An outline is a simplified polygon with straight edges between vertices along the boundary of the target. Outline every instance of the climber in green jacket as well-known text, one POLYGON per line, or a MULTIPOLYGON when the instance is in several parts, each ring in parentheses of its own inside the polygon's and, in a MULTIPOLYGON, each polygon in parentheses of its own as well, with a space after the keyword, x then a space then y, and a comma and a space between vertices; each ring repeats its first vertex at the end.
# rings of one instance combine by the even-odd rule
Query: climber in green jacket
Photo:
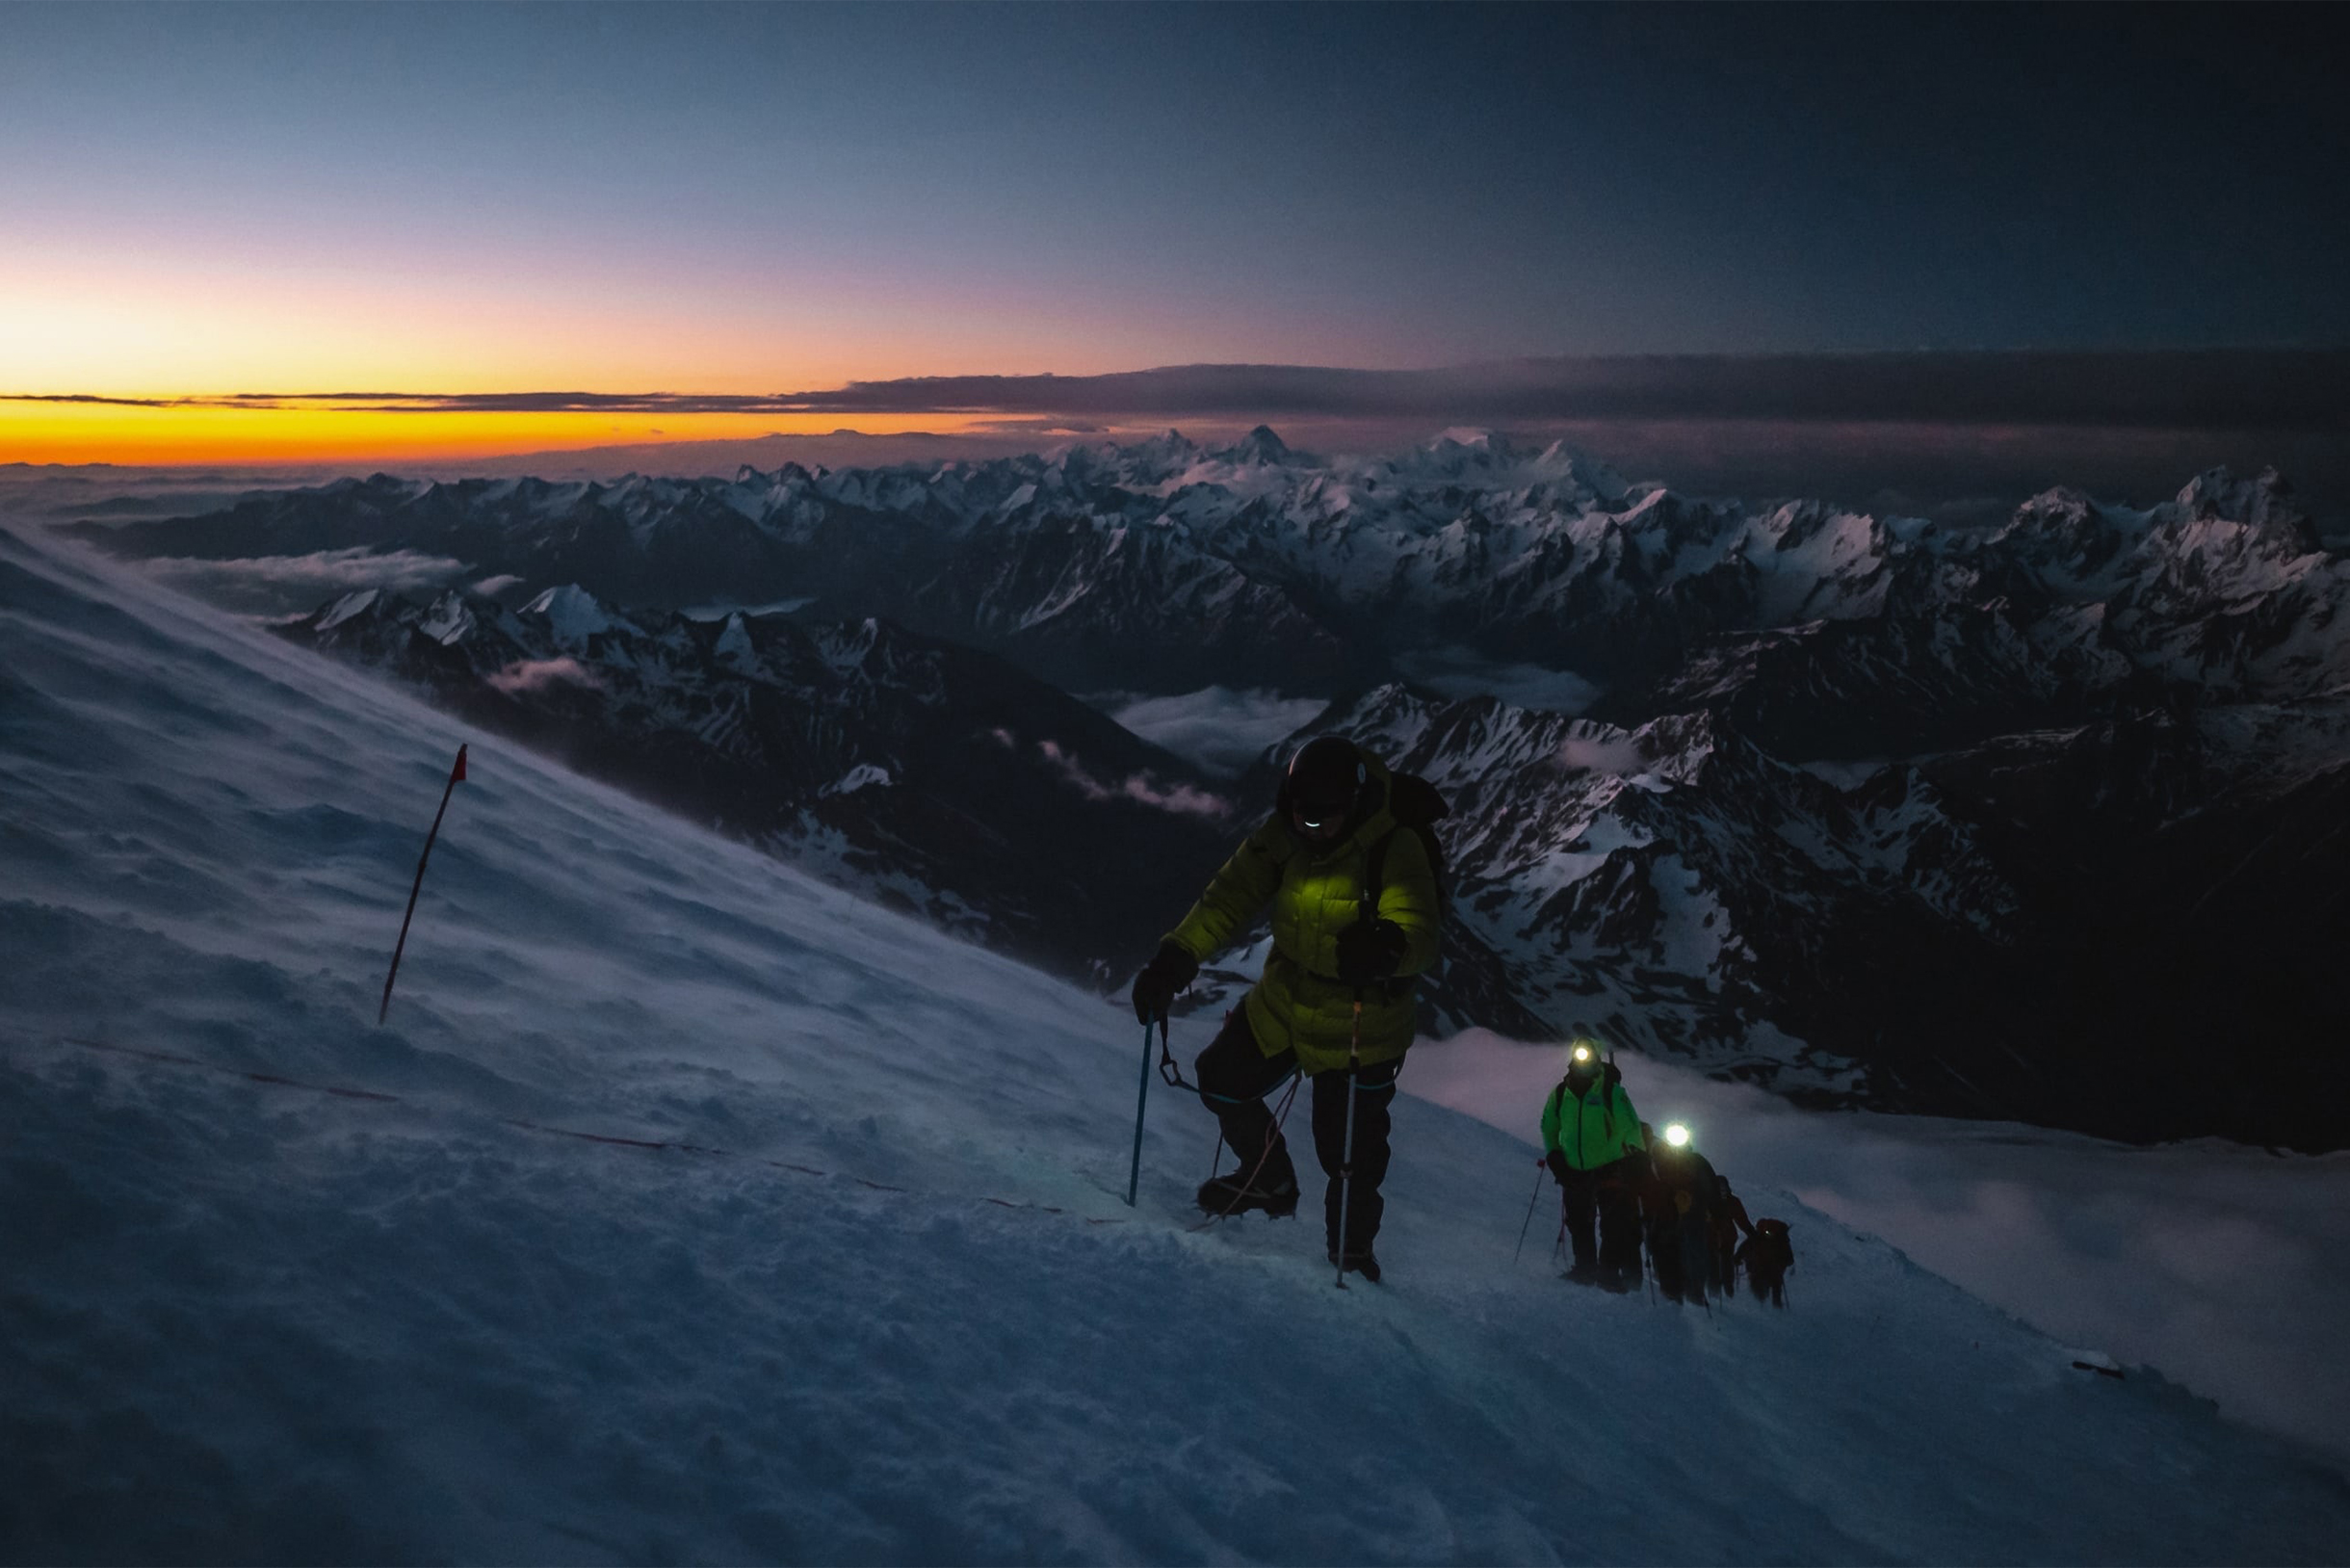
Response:
POLYGON ((1641 1125, 1612 1062, 1604 1059, 1597 1043, 1580 1037, 1570 1044, 1567 1072, 1546 1100, 1541 1122, 1546 1163, 1560 1188, 1564 1222, 1574 1251, 1570 1279, 1621 1291, 1637 1288, 1640 1278, 1640 1193, 1649 1174, 1641 1125))
POLYGON ((1433 868, 1418 831, 1400 828, 1391 805, 1394 776, 1383 763, 1342 737, 1324 736, 1299 749, 1285 771, 1273 814, 1241 844, 1135 982, 1133 998, 1139 1018, 1160 1017, 1206 959, 1244 934, 1269 903, 1273 945, 1262 978, 1195 1061, 1198 1085, 1240 1163, 1237 1170, 1213 1178, 1197 1193, 1201 1209, 1219 1215, 1259 1208, 1276 1215, 1293 1213, 1299 1197, 1295 1170, 1265 1097, 1298 1071, 1311 1082, 1315 1150, 1327 1178, 1324 1232, 1333 1263, 1377 1280, 1372 1241, 1380 1226, 1395 1080, 1416 1029, 1412 978, 1429 968, 1437 954, 1441 907, 1433 868), (1348 1098, 1353 1104, 1352 1193, 1344 1191, 1348 1098))

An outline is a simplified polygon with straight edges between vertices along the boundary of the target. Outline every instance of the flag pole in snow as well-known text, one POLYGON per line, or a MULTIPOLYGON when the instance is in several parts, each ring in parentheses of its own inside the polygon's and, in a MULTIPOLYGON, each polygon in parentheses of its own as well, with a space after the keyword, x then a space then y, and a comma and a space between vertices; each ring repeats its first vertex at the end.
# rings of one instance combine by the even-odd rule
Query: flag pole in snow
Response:
MULTIPOLYGON (((1130 1173, 1130 1187, 1125 1200, 1129 1207, 1135 1207, 1138 1186, 1139 1162, 1148 1086, 1151 1074, 1151 1020, 1145 1020, 1142 1031, 1143 1048, 1136 1131, 1130 1173)), ((1167 1022, 1162 1012, 1157 1019, 1163 1041, 1166 1033, 1167 1022)))
POLYGON ((424 846, 383 991, 379 1017, 379 1027, 388 1015, 389 1002, 429 858, 456 784, 466 780, 467 746, 461 744, 439 806, 424 846))

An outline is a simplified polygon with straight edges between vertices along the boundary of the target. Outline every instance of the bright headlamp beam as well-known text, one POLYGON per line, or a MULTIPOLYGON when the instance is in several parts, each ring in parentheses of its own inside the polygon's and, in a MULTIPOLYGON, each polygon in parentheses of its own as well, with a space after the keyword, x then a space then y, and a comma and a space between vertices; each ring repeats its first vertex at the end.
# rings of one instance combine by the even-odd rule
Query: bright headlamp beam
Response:
POLYGON ((1666 1127, 1663 1134, 1665 1141, 1676 1149, 1686 1147, 1690 1140, 1690 1133, 1684 1124, 1673 1123, 1666 1127))

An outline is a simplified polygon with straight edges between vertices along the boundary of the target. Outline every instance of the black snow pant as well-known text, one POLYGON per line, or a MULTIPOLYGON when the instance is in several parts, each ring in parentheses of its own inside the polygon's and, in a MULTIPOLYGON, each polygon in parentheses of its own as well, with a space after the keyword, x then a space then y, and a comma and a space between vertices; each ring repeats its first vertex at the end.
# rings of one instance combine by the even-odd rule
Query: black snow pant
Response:
MULTIPOLYGON (((1316 1155, 1327 1180, 1324 1204, 1326 1243, 1336 1251, 1342 1203, 1346 1207, 1345 1253, 1369 1252, 1383 1217, 1384 1202, 1379 1190, 1390 1164, 1391 1110, 1402 1058, 1362 1066, 1352 1079, 1354 1106, 1351 1199, 1345 1198, 1345 1129, 1350 1080, 1345 1067, 1311 1075, 1311 1119, 1316 1155)), ((1263 1100, 1298 1069, 1293 1053, 1264 1054, 1241 1007, 1235 1007, 1217 1036, 1195 1058, 1194 1072, 1204 1101, 1218 1118, 1225 1141, 1239 1158, 1241 1175, 1263 1163, 1254 1185, 1293 1185, 1296 1174, 1281 1131, 1263 1100)))
POLYGON ((1569 1169, 1560 1184, 1564 1220, 1572 1249, 1574 1267, 1585 1271, 1597 1266, 1612 1273, 1638 1275, 1641 1241, 1638 1198, 1623 1160, 1588 1171, 1569 1169))
POLYGON ((1668 1212, 1651 1223, 1649 1241, 1651 1261, 1658 1290, 1667 1299, 1699 1303, 1706 1301, 1711 1274, 1711 1251, 1703 1211, 1684 1215, 1668 1212))

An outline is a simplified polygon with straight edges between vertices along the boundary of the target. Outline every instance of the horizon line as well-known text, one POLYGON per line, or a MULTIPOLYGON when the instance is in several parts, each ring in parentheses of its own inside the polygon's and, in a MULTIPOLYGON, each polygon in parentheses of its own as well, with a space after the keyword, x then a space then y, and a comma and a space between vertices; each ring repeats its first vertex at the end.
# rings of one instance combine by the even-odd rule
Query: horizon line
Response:
POLYGON ((976 373, 850 380, 833 388, 764 393, 621 392, 540 388, 486 392, 364 390, 136 395, 91 391, 0 391, 0 403, 64 407, 335 414, 945 415, 1409 417, 1445 419, 1673 418, 1919 419, 1958 423, 2104 423, 2120 425, 2332 425, 2350 422, 2350 348, 2233 346, 2198 348, 1883 350, 1870 352, 1530 355, 1415 369, 1374 369, 1257 362, 1195 362, 1084 375, 976 373))

